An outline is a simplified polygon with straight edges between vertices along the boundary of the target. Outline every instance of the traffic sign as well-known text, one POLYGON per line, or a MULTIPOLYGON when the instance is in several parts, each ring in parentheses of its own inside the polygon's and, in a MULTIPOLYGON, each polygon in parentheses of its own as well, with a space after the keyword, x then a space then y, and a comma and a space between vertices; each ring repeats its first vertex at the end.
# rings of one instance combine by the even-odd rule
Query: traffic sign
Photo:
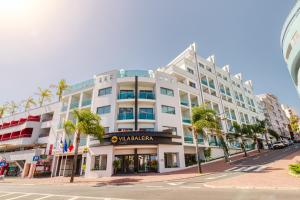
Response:
POLYGON ((40 160, 40 156, 33 156, 33 161, 39 161, 40 160))

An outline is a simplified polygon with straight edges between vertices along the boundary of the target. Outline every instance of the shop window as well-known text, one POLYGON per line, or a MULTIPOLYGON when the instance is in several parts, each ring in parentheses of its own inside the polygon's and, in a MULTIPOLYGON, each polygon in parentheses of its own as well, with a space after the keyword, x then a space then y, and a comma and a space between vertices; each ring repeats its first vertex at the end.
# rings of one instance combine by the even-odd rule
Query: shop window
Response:
POLYGON ((179 166, 179 157, 178 153, 165 153, 164 156, 165 164, 165 168, 178 168, 179 166))
POLYGON ((106 154, 104 155, 100 155, 94 156, 94 165, 92 170, 106 170, 107 166, 107 156, 106 154))

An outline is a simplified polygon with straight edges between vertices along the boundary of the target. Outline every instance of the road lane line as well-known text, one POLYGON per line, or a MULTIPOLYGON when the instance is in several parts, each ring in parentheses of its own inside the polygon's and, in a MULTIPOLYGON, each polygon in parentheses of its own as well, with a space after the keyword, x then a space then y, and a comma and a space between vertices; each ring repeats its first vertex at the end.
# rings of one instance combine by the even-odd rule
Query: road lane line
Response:
POLYGON ((147 186, 145 187, 152 188, 162 188, 164 186, 147 186))
POLYGON ((261 166, 256 169, 253 171, 258 172, 264 170, 266 167, 267 166, 261 166))
MULTIPOLYGON (((49 197, 52 197, 54 195, 48 195, 38 198, 32 200, 40 200, 45 199, 49 197)), ((42 194, 41 193, 41 195, 42 195, 42 194)))
POLYGON ((200 189, 202 187, 189 186, 182 186, 179 188, 190 189, 200 189))
POLYGON ((240 172, 248 167, 241 167, 232 171, 236 172, 240 172))
POLYGON ((209 177, 205 179, 211 180, 221 178, 227 176, 227 174, 223 174, 223 175, 213 177, 209 177))
POLYGON ((184 182, 172 182, 170 183, 166 183, 173 186, 175 186, 180 185, 186 183, 184 182))
POLYGON ((32 195, 30 194, 25 194, 23 195, 19 195, 21 196, 13 197, 5 200, 11 200, 18 199, 24 197, 32 195))
POLYGON ((8 194, 0 195, 0 197, 2 197, 7 196, 12 194, 16 194, 13 192, 8 192, 10 193, 4 192, 8 194))
POLYGON ((238 168, 239 167, 235 167, 225 170, 225 172, 228 172, 238 168))

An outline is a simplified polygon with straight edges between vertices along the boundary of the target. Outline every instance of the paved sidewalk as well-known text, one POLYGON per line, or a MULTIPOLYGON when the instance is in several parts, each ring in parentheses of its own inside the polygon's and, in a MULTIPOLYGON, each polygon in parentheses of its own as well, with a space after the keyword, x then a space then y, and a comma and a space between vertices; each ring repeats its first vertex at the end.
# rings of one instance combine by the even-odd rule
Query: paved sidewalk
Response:
POLYGON ((251 172, 243 174, 243 175, 226 179, 214 181, 206 184, 208 187, 223 188, 233 187, 238 188, 243 188, 241 187, 250 188, 283 188, 281 189, 288 188, 296 188, 300 189, 300 178, 289 175, 288 170, 288 165, 293 163, 300 162, 300 151, 298 151, 280 160, 274 162, 267 165, 267 168, 259 172, 251 172))
MULTIPOLYGON (((225 163, 224 159, 216 160, 208 163, 202 164, 203 174, 197 174, 197 167, 192 167, 187 169, 174 172, 166 173, 160 173, 162 174, 157 173, 133 175, 116 176, 110 177, 95 178, 91 178, 75 177, 75 184, 89 184, 93 185, 98 184, 110 185, 127 184, 154 182, 168 181, 186 179, 211 173, 220 172, 233 167, 235 164, 233 162, 242 159, 244 159, 243 154, 239 154, 231 157, 232 163, 225 163)), ((0 182, 0 187, 2 183, 19 184, 69 184, 69 177, 54 177, 52 178, 35 178, 31 179, 11 178, 6 178, 0 182)), ((249 157, 259 154, 256 150, 248 153, 249 157)))

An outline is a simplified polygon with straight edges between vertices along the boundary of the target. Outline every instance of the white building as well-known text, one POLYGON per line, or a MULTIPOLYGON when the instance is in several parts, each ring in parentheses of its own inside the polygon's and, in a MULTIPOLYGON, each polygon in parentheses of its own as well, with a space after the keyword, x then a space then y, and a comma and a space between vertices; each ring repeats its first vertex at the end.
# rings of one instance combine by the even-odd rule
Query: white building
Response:
POLYGON ((289 125, 289 120, 286 116, 285 113, 281 107, 281 105, 279 102, 277 97, 272 94, 267 93, 269 94, 264 94, 258 95, 258 99, 259 98, 264 109, 264 113, 268 128, 273 130, 279 134, 281 136, 286 137, 290 137, 290 133, 288 125, 289 125))
POLYGON ((14 168, 18 171, 22 172, 22 177, 32 177, 34 171, 39 171, 42 173, 50 173, 51 162, 50 162, 53 149, 53 145, 56 127, 55 123, 56 119, 57 109, 59 105, 58 103, 55 103, 25 112, 2 118, 0 125, 0 161, 6 161, 10 167, 14 168), (33 159, 37 156, 37 160, 33 159), (45 168, 49 168, 45 172, 45 168))
MULTIPOLYGON (((67 119, 73 120, 72 109, 89 109, 99 114, 102 119, 101 123, 106 128, 105 142, 101 144, 93 138, 81 138, 80 155, 78 159, 79 166, 76 174, 84 174, 89 177, 111 176, 115 171, 112 164, 114 160, 119 160, 120 166, 115 173, 149 172, 151 171, 168 172, 183 169, 188 166, 195 163, 195 143, 191 128, 191 108, 206 102, 223 117, 222 128, 225 133, 232 131, 232 125, 233 121, 247 124, 254 123, 257 119, 262 117, 258 111, 251 81, 244 81, 241 74, 234 75, 230 74, 230 69, 228 65, 221 68, 216 66, 214 55, 206 59, 197 55, 193 44, 178 56, 165 67, 161 67, 154 71, 140 70, 114 70, 94 76, 93 79, 74 85, 64 94, 59 115, 61 124, 67 119), (85 153, 85 146, 88 146, 88 153, 85 153)), ((201 158, 205 161, 204 150, 211 147, 211 158, 223 157, 223 152, 215 135, 210 135, 206 140, 203 136, 199 136, 201 158)), ((66 161, 61 152, 56 154, 55 175, 70 174, 72 155, 70 152, 66 161)), ((238 141, 228 141, 231 154, 240 151, 238 141)), ((65 135, 61 125, 57 131, 57 140, 65 140, 65 135)))

